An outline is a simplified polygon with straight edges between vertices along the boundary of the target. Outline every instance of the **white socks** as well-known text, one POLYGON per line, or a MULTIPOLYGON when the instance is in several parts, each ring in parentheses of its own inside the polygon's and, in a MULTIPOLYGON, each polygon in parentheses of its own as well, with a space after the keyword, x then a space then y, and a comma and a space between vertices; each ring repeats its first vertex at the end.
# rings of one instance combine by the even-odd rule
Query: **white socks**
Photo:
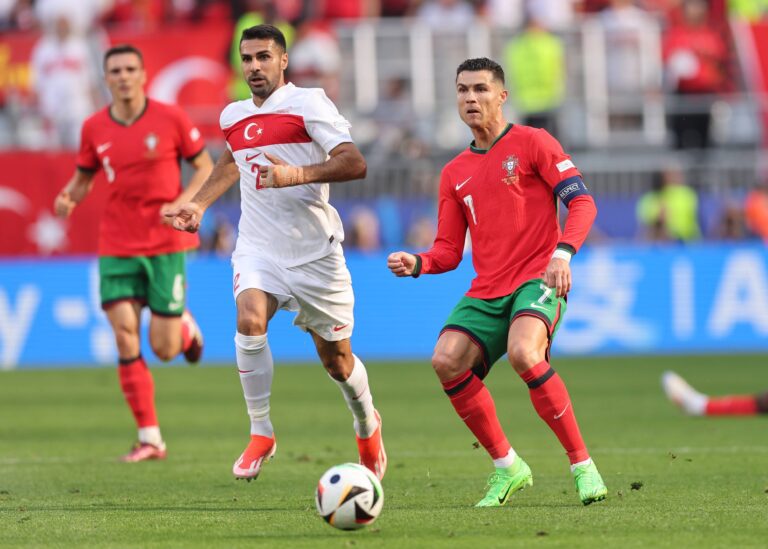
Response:
POLYGON ((508 468, 513 465, 517 455, 514 449, 510 448, 507 455, 501 458, 493 459, 493 463, 496 468, 508 468))
POLYGON ((266 334, 257 336, 247 336, 237 332, 235 338, 237 366, 251 424, 251 434, 272 437, 273 429, 269 415, 270 409, 269 402, 274 369, 271 351, 269 347, 266 334))
POLYGON ((354 360, 354 366, 352 372, 346 381, 333 380, 340 388, 347 404, 354 417, 354 428, 357 435, 361 438, 368 438, 373 434, 378 426, 378 422, 375 416, 372 396, 368 384, 367 372, 364 365, 357 356, 353 354, 354 360))
POLYGON ((151 444, 159 448, 163 447, 163 441, 159 427, 160 426, 152 426, 150 427, 144 427, 138 429, 138 439, 140 443, 151 444))

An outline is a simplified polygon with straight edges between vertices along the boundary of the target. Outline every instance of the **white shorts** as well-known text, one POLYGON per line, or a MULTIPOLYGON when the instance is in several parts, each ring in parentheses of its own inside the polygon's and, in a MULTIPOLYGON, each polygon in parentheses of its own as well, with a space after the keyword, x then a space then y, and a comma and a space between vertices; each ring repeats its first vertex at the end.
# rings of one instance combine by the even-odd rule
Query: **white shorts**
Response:
POLYGON ((351 337, 354 325, 354 296, 350 275, 341 247, 337 246, 335 250, 327 256, 296 267, 287 268, 279 265, 271 259, 254 255, 238 254, 232 258, 233 272, 233 292, 235 300, 245 289, 258 289, 274 296, 278 302, 278 308, 298 312, 293 324, 306 331, 312 331, 326 341, 338 341, 351 337))

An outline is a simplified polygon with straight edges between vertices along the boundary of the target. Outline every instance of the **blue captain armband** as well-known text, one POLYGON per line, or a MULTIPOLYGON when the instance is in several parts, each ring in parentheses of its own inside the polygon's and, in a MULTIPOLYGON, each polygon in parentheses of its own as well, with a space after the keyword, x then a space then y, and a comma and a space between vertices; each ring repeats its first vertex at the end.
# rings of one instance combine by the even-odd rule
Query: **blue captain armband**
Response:
POLYGON ((591 194, 580 176, 574 176, 560 182, 555 188, 555 192, 556 194, 564 204, 567 207, 572 199, 578 196, 591 194))

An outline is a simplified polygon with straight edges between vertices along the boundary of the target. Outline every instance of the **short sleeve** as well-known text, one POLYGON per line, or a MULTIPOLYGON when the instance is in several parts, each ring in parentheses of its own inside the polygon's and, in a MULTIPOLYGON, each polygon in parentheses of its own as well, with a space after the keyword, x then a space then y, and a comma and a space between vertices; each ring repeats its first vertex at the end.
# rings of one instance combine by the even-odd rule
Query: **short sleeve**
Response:
POLYGON ((313 89, 307 98, 304 108, 304 121, 307 132, 312 139, 317 143, 328 153, 340 144, 353 141, 349 130, 351 125, 338 111, 336 107, 326 95, 322 89, 313 89))
POLYGON ((100 166, 100 162, 93 145, 93 140, 91 139, 90 132, 91 125, 86 120, 81 129, 80 145, 76 159, 76 165, 81 171, 96 172, 100 166))
POLYGON ((554 189, 562 182, 573 177, 581 177, 581 174, 572 161, 570 155, 566 154, 558 141, 545 130, 541 129, 534 132, 532 138, 532 146, 533 156, 535 160, 536 169, 540 176, 548 185, 554 189))
POLYGON ((180 141, 180 148, 181 156, 188 160, 193 158, 199 154, 205 148, 205 142, 198 128, 192 122, 184 111, 176 107, 175 112, 176 122, 179 133, 180 141))

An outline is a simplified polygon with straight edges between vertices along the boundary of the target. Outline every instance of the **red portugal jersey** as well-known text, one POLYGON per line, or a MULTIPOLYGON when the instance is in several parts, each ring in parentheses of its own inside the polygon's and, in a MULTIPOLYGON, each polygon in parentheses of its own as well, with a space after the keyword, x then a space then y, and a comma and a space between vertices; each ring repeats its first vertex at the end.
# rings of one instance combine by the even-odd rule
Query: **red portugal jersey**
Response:
POLYGON ((157 255, 181 251, 197 247, 199 241, 197 235, 178 231, 161 223, 160 206, 176 199, 182 191, 180 163, 181 158, 192 159, 204 149, 204 142, 199 132, 179 108, 148 99, 144 111, 136 121, 126 126, 112 118, 108 107, 92 115, 83 125, 80 149, 77 158, 77 169, 93 172, 103 168, 109 188, 107 203, 100 223, 99 255, 116 256, 157 255))
POLYGON ((471 235, 473 264, 477 275, 466 295, 475 298, 490 299, 511 294, 524 282, 542 276, 558 244, 574 253, 580 247, 590 227, 596 211, 578 170, 557 141, 544 130, 518 125, 509 125, 487 150, 469 147, 446 165, 441 173, 437 237, 431 250, 421 255, 421 273, 439 273, 454 269, 461 261, 467 228, 471 235), (583 214, 574 216, 575 207, 569 205, 568 232, 576 237, 563 240, 558 220, 558 194, 567 204, 581 201, 583 214), (572 231, 570 226, 572 216, 577 220, 572 231))

